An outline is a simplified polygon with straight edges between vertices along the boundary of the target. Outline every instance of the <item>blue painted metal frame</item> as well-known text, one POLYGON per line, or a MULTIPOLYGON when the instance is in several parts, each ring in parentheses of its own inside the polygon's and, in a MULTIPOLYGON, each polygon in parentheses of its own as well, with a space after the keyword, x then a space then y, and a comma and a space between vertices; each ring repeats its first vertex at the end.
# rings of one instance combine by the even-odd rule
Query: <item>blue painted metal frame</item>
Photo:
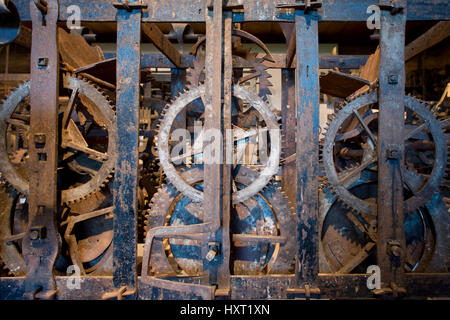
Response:
POLYGON ((117 147, 118 157, 114 180, 114 247, 113 251, 115 268, 113 281, 115 287, 127 286, 128 290, 136 290, 137 280, 136 258, 137 254, 137 217, 138 157, 139 102, 140 94, 139 88, 140 82, 140 75, 141 9, 135 9, 128 11, 124 9, 117 9, 117 73, 116 100, 118 136, 117 147))
MULTIPOLYGON (((143 12, 143 22, 205 22, 204 11, 206 0, 154 0, 148 2, 148 10, 143 12)), ((295 21, 295 15, 292 10, 277 10, 275 5, 296 1, 276 0, 253 0, 244 2, 244 12, 233 12, 233 22, 256 21, 295 21)), ((323 0, 323 7, 319 9, 320 21, 366 21, 369 15, 365 12, 370 5, 377 4, 377 0, 323 0)), ((109 22, 116 21, 116 11, 112 4, 118 0, 91 1, 71 0, 60 0, 60 21, 66 21, 69 15, 67 8, 72 5, 77 5, 81 8, 82 21, 101 22, 109 22)), ((420 0, 408 0, 408 20, 450 20, 450 14, 447 0, 424 1, 420 0)), ((29 0, 14 0, 16 6, 23 21, 30 21, 29 6, 29 0)))
POLYGON ((318 210, 319 196, 318 192, 319 154, 319 105, 320 101, 319 74, 319 61, 318 22, 320 18, 316 11, 305 14, 302 10, 296 10, 296 35, 297 49, 296 88, 297 122, 296 151, 297 159, 296 163, 297 169, 297 201, 296 205, 297 221, 297 242, 296 277, 297 286, 301 288, 307 285, 316 288, 319 270, 318 247, 319 242, 318 235, 318 210))

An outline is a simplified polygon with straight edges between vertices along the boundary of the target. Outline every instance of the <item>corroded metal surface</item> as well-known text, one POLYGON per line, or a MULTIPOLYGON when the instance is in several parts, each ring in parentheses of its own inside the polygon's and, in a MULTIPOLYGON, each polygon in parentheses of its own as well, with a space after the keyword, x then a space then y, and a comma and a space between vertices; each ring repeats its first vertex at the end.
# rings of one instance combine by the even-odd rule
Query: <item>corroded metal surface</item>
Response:
MULTIPOLYGON (((121 7, 117 12, 117 85, 116 96, 118 139, 117 148, 118 155, 114 183, 114 241, 113 245, 114 265, 114 287, 119 288, 125 286, 131 291, 136 290, 137 282, 136 258, 137 254, 136 236, 137 228, 137 209, 138 167, 139 155, 138 151, 139 141, 139 109, 140 97, 139 93, 140 71, 141 14, 141 9, 133 9, 129 11, 121 7)), ((128 297, 132 298, 135 294, 128 297)))
MULTIPOLYGON (((270 184, 265 190, 246 201, 234 205, 232 209, 231 224, 230 228, 233 240, 232 257, 233 274, 285 274, 293 271, 294 245, 294 220, 286 198, 280 192, 279 185, 270 184), (281 242, 269 245, 272 240, 281 242), (261 235, 253 239, 250 235, 261 235)), ((150 271, 159 275, 166 275, 186 272, 190 276, 201 275, 202 267, 200 248, 205 243, 199 237, 190 239, 168 239, 168 241, 156 240, 154 241, 150 258, 150 271)), ((165 225, 189 225, 202 222, 204 208, 202 204, 193 202, 188 198, 183 196, 174 187, 165 185, 154 195, 149 213, 147 225, 149 229, 165 225)), ((202 189, 203 172, 202 168, 195 167, 183 172, 183 179, 197 188, 202 189)), ((233 179, 241 187, 251 182, 257 176, 257 172, 245 167, 241 167, 233 179)))
MULTIPOLYGON (((279 159, 281 150, 279 128, 277 121, 268 104, 257 95, 242 87, 234 85, 234 96, 247 102, 258 111, 265 122, 270 133, 271 142, 270 153, 266 166, 257 179, 245 188, 233 193, 233 202, 238 202, 246 200, 264 188, 278 171, 279 159)), ((203 201, 203 193, 186 184, 179 176, 178 172, 171 162, 169 146, 170 131, 172 124, 178 113, 186 107, 191 102, 201 97, 205 90, 204 85, 190 90, 181 95, 165 110, 158 137, 158 146, 160 162, 169 181, 187 196, 195 201, 199 202, 203 201)))
POLYGON ((54 0, 47 2, 47 9, 45 13, 38 8, 33 1, 29 1, 33 24, 31 56, 31 77, 34 79, 30 87, 30 102, 31 106, 30 121, 29 168, 29 210, 28 225, 22 240, 22 250, 26 266, 25 292, 24 297, 28 299, 36 299, 40 296, 44 299, 50 299, 54 297, 56 286, 53 276, 53 269, 61 244, 61 240, 56 228, 57 198, 56 190, 57 146, 57 119, 59 61, 58 52, 57 34, 58 2, 54 0))
MULTIPOLYGON (((103 149, 104 153, 95 150, 86 142, 87 138, 80 133, 74 122, 70 120, 72 131, 60 129, 62 138, 59 144, 65 151, 59 163, 73 171, 84 172, 85 175, 89 174, 90 178, 87 182, 75 184, 64 187, 61 191, 62 202, 69 203, 78 201, 100 189, 102 185, 110 180, 117 157, 116 145, 117 141, 117 133, 115 115, 112 105, 108 97, 93 84, 81 78, 69 74, 64 76, 64 87, 70 91, 78 101, 72 101, 72 107, 68 106, 64 109, 67 116, 74 108, 80 117, 84 114, 86 118, 90 118, 102 131, 106 131, 107 141, 94 146, 99 150, 103 149), (74 142, 78 136, 78 144, 74 142)), ((11 155, 21 150, 10 150, 8 143, 10 130, 15 129, 24 141, 23 146, 26 151, 29 144, 29 112, 33 109, 29 108, 30 82, 26 82, 11 93, 3 103, 0 113, 0 155, 0 166, 3 176, 12 187, 25 195, 29 195, 28 162, 27 158, 23 157, 18 162, 12 163, 11 155)), ((70 114, 66 119, 73 118, 70 114)))
MULTIPOLYGON (((367 82, 333 71, 322 80, 323 92, 349 99, 331 119, 322 154, 330 190, 318 186, 321 175, 319 168, 319 68, 358 69, 367 56, 318 56, 318 22, 367 21, 367 9, 374 1, 341 0, 337 1, 251 0, 85 1, 53 0, 13 0, 25 24, 33 15, 32 80, 13 92, 0 109, 0 128, 6 139, 0 139, 0 178, 10 183, 0 194, 0 256, 12 278, 0 278, 0 298, 117 299, 200 299, 345 298, 368 298, 392 296, 423 297, 449 295, 449 273, 425 274, 416 272, 449 272, 449 184, 444 175, 449 166, 448 115, 438 118, 416 99, 404 96, 404 41, 406 20, 448 19, 447 1, 380 0, 381 16, 380 56, 379 89, 360 96, 352 93, 367 82), (188 128, 198 113, 183 109, 193 101, 203 103, 205 128, 225 132, 237 118, 238 134, 227 143, 201 136, 205 144, 215 144, 223 160, 232 157, 233 145, 256 134, 241 129, 264 123, 263 134, 270 129, 270 160, 251 173, 220 161, 179 173, 169 155, 171 127, 188 128), (66 108, 65 96, 59 96, 63 108, 58 108, 58 61, 56 16, 62 24, 70 18, 72 4, 81 7, 81 21, 117 23, 117 59, 104 60, 100 49, 87 45, 80 33, 60 31, 61 57, 65 68, 99 84, 109 96, 117 95, 117 116, 104 94, 80 78, 66 76, 62 92, 70 91, 66 108), (162 96, 175 96, 183 90, 186 68, 193 68, 192 87, 163 111, 159 140, 153 139, 162 107, 153 96, 141 97, 141 84, 153 85, 150 68, 172 68, 171 93, 163 89, 162 96), (270 54, 267 45, 242 29, 241 22, 290 22, 280 25, 288 41, 286 54, 270 54), (278 136, 279 120, 265 101, 269 93, 268 68, 282 69, 282 137, 278 136), (149 192, 155 185, 164 186, 153 198, 143 255, 142 276, 138 277, 139 260, 137 254, 137 216, 148 208, 149 192), (71 262, 80 267, 82 275, 81 289, 68 289, 68 277, 58 277, 71 262), (383 289, 372 291, 367 288, 367 265, 376 263, 381 267, 383 289), (191 54, 206 42, 205 62, 183 52, 183 35, 186 30, 196 43, 191 54), (197 36, 186 24, 172 25, 169 35, 162 34, 163 23, 206 22, 206 36, 197 36), (143 54, 141 64, 141 24, 145 33, 164 54, 143 54), (277 184, 270 183, 282 164, 283 185, 297 212, 293 215, 277 184), (254 78, 261 97, 239 86, 254 78), (115 167, 114 200, 105 187, 115 167), (257 45, 263 53, 252 54, 238 38, 257 45), (58 255, 58 234, 63 235, 66 245, 58 255), (242 112, 235 106, 257 109, 242 112), (325 197, 319 210, 319 192, 325 197), (97 161, 98 165, 85 165, 88 160, 97 161), (158 165, 158 155, 167 177, 158 165), (26 96, 31 96, 31 111, 26 96)), ((17 30, 4 28, 5 1, 0 1, 0 43, 5 31, 17 30)), ((193 148, 195 155, 202 155, 203 149, 193 148)), ((191 157, 186 153, 176 158, 191 157)))
MULTIPOLYGON (((372 90, 354 98, 342 107, 329 124, 322 146, 323 163, 327 178, 327 182, 335 194, 350 207, 361 213, 372 216, 376 215, 377 205, 372 202, 360 199, 346 189, 345 183, 356 179, 363 174, 363 170, 372 168, 379 160, 370 138, 361 161, 349 169, 339 171, 335 157, 337 141, 344 141, 362 133, 355 129, 350 132, 342 131, 341 128, 346 120, 353 117, 355 113, 368 106, 376 107, 379 100, 378 90, 372 90)), ((408 96, 403 98, 402 104, 408 111, 420 117, 418 124, 411 125, 403 136, 401 145, 405 145, 412 136, 416 140, 429 140, 428 135, 420 137, 420 131, 429 132, 434 147, 434 158, 430 177, 422 178, 403 163, 400 165, 405 180, 405 189, 413 188, 413 195, 405 198, 403 205, 406 213, 416 210, 422 206, 437 192, 444 176, 447 162, 447 152, 445 138, 440 121, 432 114, 427 105, 412 97, 408 96), (415 182, 419 178, 419 183, 415 182)), ((366 111, 363 122, 370 132, 368 125, 372 126, 376 122, 380 122, 378 113, 366 111)), ((379 134, 375 130, 372 137, 376 141, 380 140, 379 134)))

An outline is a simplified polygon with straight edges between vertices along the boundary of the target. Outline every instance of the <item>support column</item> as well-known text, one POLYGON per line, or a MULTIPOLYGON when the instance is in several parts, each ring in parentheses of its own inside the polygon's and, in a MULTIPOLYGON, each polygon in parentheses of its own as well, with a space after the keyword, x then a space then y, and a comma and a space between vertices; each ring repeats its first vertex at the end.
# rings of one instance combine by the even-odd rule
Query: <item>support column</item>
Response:
MULTIPOLYGON (((203 158, 205 162, 204 169, 204 220, 212 220, 205 217, 208 215, 222 217, 223 211, 223 140, 218 135, 223 130, 222 117, 222 112, 223 42, 223 0, 214 0, 213 5, 213 10, 206 10, 205 18, 206 22, 206 32, 208 36, 206 40, 206 59, 205 64, 206 70, 205 95, 203 100, 205 108, 205 132, 204 145, 205 149, 203 158), (213 143, 214 147, 210 147, 213 143)), ((218 284, 218 270, 223 258, 220 254, 222 243, 216 238, 221 228, 216 232, 206 233, 204 240, 203 255, 204 259, 203 264, 203 269, 204 281, 208 284, 218 284), (217 254, 212 258, 211 254, 217 254)))
MULTIPOLYGON (((403 128, 404 130, 405 70, 404 56, 406 13, 406 0, 396 2, 397 7, 403 8, 400 12, 394 8, 385 7, 381 12, 380 55, 379 91, 378 150, 378 231, 377 258, 381 273, 382 288, 389 286, 393 283, 398 286, 403 284, 404 276, 404 260, 406 252, 404 225, 403 186, 401 170, 404 154, 403 128)), ((380 7, 383 8, 383 3, 388 1, 380 1, 380 7)))
POLYGON ((318 16, 316 11, 305 12, 300 10, 296 10, 296 53, 297 65, 295 73, 296 81, 297 123, 296 150, 297 184, 297 212, 297 248, 295 269, 296 273, 296 281, 298 288, 303 288, 298 293, 305 294, 307 298, 311 293, 315 294, 319 293, 317 288, 319 268, 318 249, 319 242, 318 233, 318 207, 319 197, 318 184, 319 162, 319 55, 318 38, 318 16))
POLYGON ((113 281, 116 288, 126 286, 128 298, 136 297, 137 272, 136 267, 137 247, 136 243, 137 225, 138 150, 139 138, 138 132, 139 128, 139 98, 141 42, 141 8, 136 7, 127 11, 125 7, 118 7, 117 14, 117 81, 116 98, 118 138, 117 146, 118 157, 114 180, 114 246, 113 250, 114 260, 114 272, 113 281))
POLYGON ((58 114, 59 62, 57 38, 58 0, 48 0, 46 6, 38 8, 34 2, 30 0, 30 10, 33 26, 32 32, 30 100, 31 110, 29 140, 29 193, 28 197, 29 209, 28 227, 22 243, 23 256, 25 260, 27 272, 25 283, 25 298, 34 299, 49 299, 56 296, 56 285, 53 275, 53 270, 61 243, 61 239, 56 226, 57 204, 57 182, 58 114))

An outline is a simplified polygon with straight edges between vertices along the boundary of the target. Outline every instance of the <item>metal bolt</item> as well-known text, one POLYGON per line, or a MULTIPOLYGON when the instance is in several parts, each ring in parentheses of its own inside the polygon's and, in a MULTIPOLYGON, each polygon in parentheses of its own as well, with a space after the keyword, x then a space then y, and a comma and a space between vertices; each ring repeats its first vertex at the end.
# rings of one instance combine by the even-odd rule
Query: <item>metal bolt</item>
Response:
POLYGON ((392 256, 396 257, 400 257, 402 253, 402 249, 401 246, 400 241, 396 240, 389 240, 387 243, 387 253, 392 256))
POLYGON ((393 246, 391 250, 392 250, 392 254, 393 256, 400 257, 401 253, 401 248, 398 246, 393 246))
POLYGON ((30 230, 30 239, 32 240, 45 239, 46 237, 46 228, 43 226, 38 226, 36 227, 32 227, 30 230))
POLYGON ((399 80, 398 79, 398 75, 392 74, 393 75, 389 75, 388 78, 388 83, 391 84, 398 84, 399 80))
POLYGON ((48 58, 44 57, 39 57, 38 60, 37 65, 39 69, 44 69, 48 67, 48 62, 49 62, 48 58))
POLYGON ((32 230, 30 233, 30 239, 33 240, 37 240, 39 237, 39 231, 37 230, 32 230))
POLYGON ((394 145, 388 145, 386 151, 386 158, 389 160, 396 160, 400 158, 400 151, 398 146, 394 145))
POLYGON ((34 139, 35 143, 41 144, 45 144, 46 140, 46 135, 41 133, 37 133, 39 134, 35 134, 34 139))
POLYGON ((219 254, 220 248, 220 243, 216 242, 209 242, 208 245, 208 252, 205 258, 206 258, 207 261, 211 261, 219 254))

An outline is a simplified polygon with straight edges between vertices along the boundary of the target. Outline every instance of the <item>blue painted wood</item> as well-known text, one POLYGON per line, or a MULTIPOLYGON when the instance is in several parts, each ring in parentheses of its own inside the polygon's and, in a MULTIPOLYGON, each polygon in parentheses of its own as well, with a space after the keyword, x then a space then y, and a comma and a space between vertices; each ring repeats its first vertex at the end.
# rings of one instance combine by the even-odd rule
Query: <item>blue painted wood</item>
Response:
POLYGON ((318 206, 319 200, 318 196, 319 142, 319 98, 320 94, 319 83, 319 68, 318 23, 319 17, 316 11, 305 15, 302 11, 296 10, 296 18, 297 66, 295 75, 296 79, 297 127, 296 145, 297 187, 297 201, 296 205, 297 223, 297 252, 296 277, 298 287, 303 287, 306 283, 313 287, 317 286, 319 268, 318 249, 319 242, 318 235, 318 206))
POLYGON ((130 11, 119 9, 117 13, 117 86, 116 95, 118 139, 117 144, 118 157, 114 181, 114 247, 113 251, 114 257, 114 287, 126 286, 131 290, 136 287, 137 275, 136 265, 137 247, 136 243, 137 195, 138 157, 139 102, 140 62, 140 44, 141 34, 140 30, 141 16, 141 11, 137 9, 130 11))
MULTIPOLYGON (((143 21, 152 22, 205 22, 204 14, 205 0, 154 0, 147 2, 149 7, 143 14, 143 21)), ((277 10, 275 5, 293 2, 295 0, 267 0, 263 1, 244 1, 245 8, 244 13, 233 13, 233 22, 254 21, 295 21, 295 13, 291 10, 277 10)), ((367 7, 378 2, 371 0, 323 0, 323 6, 319 11, 322 21, 366 21, 369 16, 366 12, 367 7)), ((60 21, 66 21, 70 14, 66 9, 73 4, 80 7, 83 21, 99 22, 116 21, 116 11, 112 4, 118 0, 89 1, 79 0, 60 0, 60 21)), ((450 20, 450 14, 447 0, 408 0, 408 20, 450 20)), ((30 22, 29 5, 29 0, 14 0, 22 20, 30 22)))

